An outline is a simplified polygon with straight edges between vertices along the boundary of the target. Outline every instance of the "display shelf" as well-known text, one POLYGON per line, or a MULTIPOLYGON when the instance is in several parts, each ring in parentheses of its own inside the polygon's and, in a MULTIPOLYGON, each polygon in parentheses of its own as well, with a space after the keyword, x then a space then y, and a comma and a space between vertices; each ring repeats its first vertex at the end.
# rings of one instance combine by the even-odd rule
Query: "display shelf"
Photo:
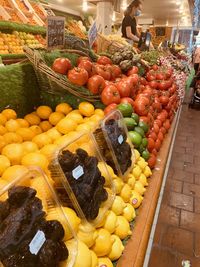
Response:
POLYGON ((25 24, 19 23, 8 21, 0 21, 0 31, 11 31, 9 32, 15 31, 19 31, 29 33, 35 34, 39 34, 43 35, 46 34, 46 28, 41 26, 36 26, 25 24))
POLYGON ((179 108, 169 131, 162 145, 162 147, 158 155, 158 159, 157 164, 153 172, 153 174, 149 180, 149 184, 148 189, 145 195, 142 205, 139 209, 132 235, 127 244, 125 248, 124 252, 122 256, 117 263, 117 267, 142 267, 144 262, 145 256, 150 235, 158 200, 163 179, 166 170, 166 166, 168 159, 169 154, 171 147, 173 138, 177 132, 175 130, 178 124, 181 109, 179 108))

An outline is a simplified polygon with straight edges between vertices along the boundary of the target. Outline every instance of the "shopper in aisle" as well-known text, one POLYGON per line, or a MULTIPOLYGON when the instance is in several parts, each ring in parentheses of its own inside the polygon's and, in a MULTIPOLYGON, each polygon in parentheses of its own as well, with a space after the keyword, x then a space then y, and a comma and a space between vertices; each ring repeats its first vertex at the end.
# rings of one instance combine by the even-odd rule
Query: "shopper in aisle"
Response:
POLYGON ((140 0, 135 0, 131 2, 131 3, 127 8, 124 14, 125 16, 122 22, 122 37, 126 38, 127 39, 129 43, 133 44, 134 42, 138 43, 139 41, 139 33, 137 28, 137 24, 136 17, 141 15, 142 3, 140 0))
POLYGON ((200 59, 200 47, 197 47, 195 50, 193 58, 194 67, 195 71, 195 73, 197 73, 199 69, 200 59))

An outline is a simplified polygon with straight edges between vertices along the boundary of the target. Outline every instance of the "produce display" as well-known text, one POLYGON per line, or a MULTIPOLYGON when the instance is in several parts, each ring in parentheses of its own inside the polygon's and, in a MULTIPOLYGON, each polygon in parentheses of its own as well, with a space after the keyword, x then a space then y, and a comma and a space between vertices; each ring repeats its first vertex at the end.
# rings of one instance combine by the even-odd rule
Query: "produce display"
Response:
POLYGON ((74 35, 83 39, 87 39, 86 31, 85 27, 83 30, 83 25, 81 28, 80 24, 76 21, 74 20, 69 20, 67 23, 66 28, 67 26, 67 31, 74 35))

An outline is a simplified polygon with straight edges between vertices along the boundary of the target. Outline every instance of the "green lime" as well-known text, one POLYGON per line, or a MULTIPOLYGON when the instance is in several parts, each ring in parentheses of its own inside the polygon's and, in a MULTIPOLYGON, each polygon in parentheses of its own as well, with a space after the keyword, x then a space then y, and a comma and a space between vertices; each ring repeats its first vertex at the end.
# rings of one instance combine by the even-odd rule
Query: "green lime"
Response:
POLYGON ((149 125, 146 123, 142 121, 140 121, 138 125, 140 127, 144 130, 145 133, 147 133, 149 129, 149 125))
POLYGON ((124 121, 128 129, 129 130, 133 130, 134 128, 137 124, 134 119, 130 118, 124 118, 124 121))
POLYGON ((132 105, 128 103, 122 103, 118 105, 117 108, 122 113, 123 117, 131 117, 131 115, 133 111, 132 105))
POLYGON ((134 131, 129 131, 129 135, 132 143, 133 143, 136 148, 139 147, 142 141, 142 137, 141 136, 138 132, 134 131))
POLYGON ((144 131, 141 127, 137 126, 134 128, 134 131, 138 132, 143 138, 145 136, 145 132, 144 131))
POLYGON ((142 152, 142 157, 147 161, 149 159, 150 155, 149 151, 147 149, 142 152))
POLYGON ((145 147, 141 144, 138 149, 140 153, 141 155, 145 149, 145 147))
POLYGON ((142 145, 145 147, 147 147, 148 143, 148 139, 147 138, 143 138, 142 141, 142 145))
POLYGON ((131 118, 135 120, 138 125, 139 122, 139 115, 135 113, 132 113, 131 118))

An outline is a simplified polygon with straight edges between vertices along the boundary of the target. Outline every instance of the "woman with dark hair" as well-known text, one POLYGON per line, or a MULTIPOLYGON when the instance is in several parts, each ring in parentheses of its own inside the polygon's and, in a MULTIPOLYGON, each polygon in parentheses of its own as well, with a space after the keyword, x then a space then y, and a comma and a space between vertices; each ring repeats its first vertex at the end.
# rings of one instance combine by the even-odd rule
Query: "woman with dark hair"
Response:
POLYGON ((131 2, 131 3, 127 8, 124 14, 125 16, 122 22, 122 37, 126 38, 130 43, 137 42, 139 42, 139 35, 137 29, 137 25, 136 18, 134 17, 140 16, 142 7, 142 2, 139 0, 135 0, 131 2))

